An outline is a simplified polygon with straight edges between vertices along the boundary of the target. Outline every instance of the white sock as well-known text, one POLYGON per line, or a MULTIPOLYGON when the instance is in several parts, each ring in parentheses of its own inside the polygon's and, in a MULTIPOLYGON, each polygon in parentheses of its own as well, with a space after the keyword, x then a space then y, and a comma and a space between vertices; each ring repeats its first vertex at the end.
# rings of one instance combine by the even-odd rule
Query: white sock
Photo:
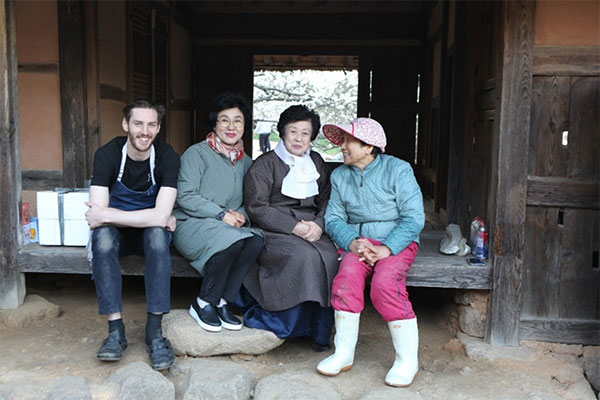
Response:
POLYGON ((221 298, 219 303, 218 306, 219 307, 221 307, 227 304, 228 304, 226 300, 223 298, 221 298))
POLYGON ((204 308, 206 306, 210 304, 210 303, 207 302, 203 300, 199 297, 197 297, 197 302, 200 307, 200 308, 204 308))

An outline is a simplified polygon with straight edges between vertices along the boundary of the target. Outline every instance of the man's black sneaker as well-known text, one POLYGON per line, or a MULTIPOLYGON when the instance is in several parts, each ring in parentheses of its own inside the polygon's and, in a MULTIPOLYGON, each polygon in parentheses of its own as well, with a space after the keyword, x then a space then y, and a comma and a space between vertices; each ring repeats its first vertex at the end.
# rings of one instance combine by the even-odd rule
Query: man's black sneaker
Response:
POLYGON ((103 342, 97 353, 97 358, 103 361, 118 361, 121 359, 123 351, 127 348, 127 343, 126 338, 121 336, 118 330, 114 330, 110 332, 108 336, 103 342))
POLYGON ((222 327, 229 330, 241 330, 243 325, 239 318, 232 312, 229 306, 226 304, 221 307, 217 307, 216 310, 219 318, 221 322, 222 327))
POLYGON ((146 349, 149 355, 151 365, 154 370, 161 370, 169 368, 175 364, 175 356, 169 340, 163 337, 159 337, 152 340, 151 344, 146 346, 146 349))
POLYGON ((189 313, 200 326, 204 329, 211 332, 217 332, 221 331, 221 321, 214 306, 210 304, 207 305, 202 308, 201 309, 197 302, 196 299, 192 304, 189 309, 189 313))

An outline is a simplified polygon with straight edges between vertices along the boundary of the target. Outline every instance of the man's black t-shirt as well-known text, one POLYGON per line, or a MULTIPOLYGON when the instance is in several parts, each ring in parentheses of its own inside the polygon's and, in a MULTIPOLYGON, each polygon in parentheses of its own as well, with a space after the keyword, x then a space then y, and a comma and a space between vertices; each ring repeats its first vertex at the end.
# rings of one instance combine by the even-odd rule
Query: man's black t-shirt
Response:
MULTIPOLYGON (((120 136, 115 138, 97 150, 94 157, 93 175, 91 181, 91 185, 108 187, 110 189, 117 179, 122 156, 122 148, 128 137, 120 136)), ((180 162, 178 155, 169 144, 156 139, 153 143, 155 150, 155 164, 154 175, 158 189, 163 186, 176 188, 180 162)), ((121 182, 129 189, 135 191, 146 191, 152 184, 149 159, 142 161, 135 161, 127 156, 123 176, 121 182)))

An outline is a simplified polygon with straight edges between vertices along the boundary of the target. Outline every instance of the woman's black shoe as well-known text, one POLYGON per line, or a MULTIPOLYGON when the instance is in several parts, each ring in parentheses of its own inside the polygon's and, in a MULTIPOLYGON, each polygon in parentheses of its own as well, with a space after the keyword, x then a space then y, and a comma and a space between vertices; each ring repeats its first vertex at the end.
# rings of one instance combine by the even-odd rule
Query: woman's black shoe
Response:
POLYGON ((216 310, 219 318, 221 322, 222 327, 229 330, 241 330, 243 325, 241 321, 236 317, 227 304, 226 304, 221 307, 217 307, 216 310))
POLYGON ((201 308, 199 306, 196 300, 192 304, 189 309, 189 313, 200 326, 204 329, 211 332, 217 332, 221 331, 221 321, 215 307, 213 305, 209 304, 201 308))

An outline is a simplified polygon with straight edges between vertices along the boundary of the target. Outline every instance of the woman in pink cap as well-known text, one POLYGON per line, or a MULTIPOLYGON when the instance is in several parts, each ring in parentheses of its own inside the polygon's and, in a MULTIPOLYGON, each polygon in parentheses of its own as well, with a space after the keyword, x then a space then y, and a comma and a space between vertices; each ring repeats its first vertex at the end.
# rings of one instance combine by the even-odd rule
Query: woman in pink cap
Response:
POLYGON ((334 170, 331 176, 331 194, 325 216, 325 230, 343 252, 339 271, 333 282, 331 303, 335 313, 335 353, 318 363, 317 370, 324 375, 333 376, 352 367, 358 335, 360 314, 364 307, 365 280, 372 275, 370 295, 373 305, 389 326, 396 355, 393 366, 386 376, 385 383, 392 386, 404 387, 411 384, 418 370, 418 334, 417 321, 405 287, 406 276, 418 251, 418 236, 425 224, 422 195, 410 165, 406 162, 392 156, 382 154, 386 145, 385 131, 377 121, 367 118, 359 118, 346 125, 336 125, 330 124, 323 126, 323 133, 331 142, 341 147, 345 165, 334 170))

